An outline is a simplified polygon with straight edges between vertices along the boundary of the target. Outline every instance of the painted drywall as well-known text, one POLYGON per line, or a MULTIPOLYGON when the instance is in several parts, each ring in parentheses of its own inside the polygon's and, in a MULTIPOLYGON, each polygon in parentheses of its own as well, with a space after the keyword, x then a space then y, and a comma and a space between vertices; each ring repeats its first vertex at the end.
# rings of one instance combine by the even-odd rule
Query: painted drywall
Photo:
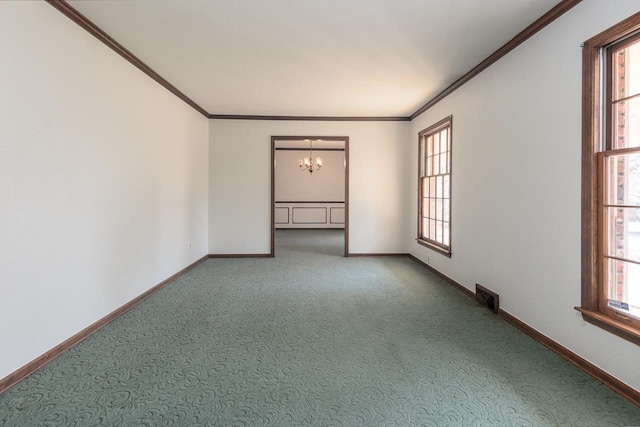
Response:
MULTIPOLYGON (((322 167, 314 171, 302 170, 299 166, 300 160, 309 155, 309 151, 291 150, 280 148, 275 150, 275 194, 276 208, 274 212, 274 220, 277 228, 344 228, 345 172, 346 167, 344 150, 336 151, 313 149, 313 159, 322 159, 322 167)), ((343 147, 345 142, 340 142, 343 147)))
POLYGON ((350 253, 407 252, 406 243, 403 238, 407 233, 405 206, 410 202, 406 197, 406 188, 409 184, 409 177, 406 172, 409 148, 401 142, 408 137, 409 122, 335 122, 210 120, 209 251, 215 254, 265 254, 270 252, 271 214, 271 136, 349 136, 349 203, 350 211, 349 234, 350 253))
POLYGON ((276 202, 283 201, 344 201, 345 191, 344 181, 345 177, 344 151, 330 151, 314 150, 313 157, 320 157, 323 162, 322 168, 312 173, 301 171, 298 160, 309 156, 309 151, 298 151, 276 150, 276 159, 275 190, 276 202))
POLYGON ((207 253, 208 201, 208 121, 45 2, 0 2, 0 49, 2 53, 0 111, 0 374, 2 378, 142 293, 207 253))
MULTIPOLYGON (((639 10, 637 0, 617 0, 613 2, 585 0, 573 9, 431 109, 412 122, 411 137, 407 142, 412 151, 411 157, 417 160, 418 132, 448 115, 453 114, 452 258, 446 258, 415 243, 415 228, 407 236, 411 253, 472 290, 479 283, 497 292, 503 309, 636 389, 640 390, 640 347, 584 322, 574 307, 580 305, 581 81, 581 43, 639 10)), ((415 225, 417 210, 417 178, 411 181, 409 193, 411 200, 407 220, 415 225)), ((411 175, 417 177, 417 165, 413 161, 411 175)))

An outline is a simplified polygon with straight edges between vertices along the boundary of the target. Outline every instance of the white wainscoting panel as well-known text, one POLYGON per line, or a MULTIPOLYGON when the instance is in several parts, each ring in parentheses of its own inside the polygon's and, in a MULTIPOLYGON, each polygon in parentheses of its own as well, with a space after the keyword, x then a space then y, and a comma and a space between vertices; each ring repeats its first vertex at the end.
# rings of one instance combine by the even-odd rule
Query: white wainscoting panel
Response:
POLYGON ((296 203, 286 202, 276 202, 274 219, 276 228, 344 228, 345 218, 345 210, 343 202, 301 202, 296 203))
POLYGON ((345 222, 345 211, 344 207, 330 207, 330 223, 333 224, 344 224, 345 222))
POLYGON ((276 207, 275 210, 274 220, 276 225, 279 224, 289 224, 290 222, 290 212, 289 207, 276 207))
POLYGON ((314 224, 316 225, 323 224, 323 225, 327 223, 327 207, 302 207, 296 206, 291 208, 293 213, 292 218, 293 224, 314 224))

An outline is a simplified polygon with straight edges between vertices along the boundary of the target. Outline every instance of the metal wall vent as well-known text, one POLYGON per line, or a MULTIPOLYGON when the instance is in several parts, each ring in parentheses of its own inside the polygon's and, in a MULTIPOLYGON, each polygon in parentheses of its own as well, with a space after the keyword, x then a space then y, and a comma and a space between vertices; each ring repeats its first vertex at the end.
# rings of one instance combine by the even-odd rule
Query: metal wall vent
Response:
POLYGON ((499 310, 499 295, 492 291, 476 283, 476 301, 481 305, 487 308, 497 314, 499 310))

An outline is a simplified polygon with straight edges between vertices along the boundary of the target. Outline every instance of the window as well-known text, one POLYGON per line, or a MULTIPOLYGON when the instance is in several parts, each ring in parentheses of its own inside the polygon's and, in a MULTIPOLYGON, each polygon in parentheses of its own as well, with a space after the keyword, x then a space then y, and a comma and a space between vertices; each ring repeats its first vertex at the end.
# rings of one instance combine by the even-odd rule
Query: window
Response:
POLYGON ((586 42, 583 48, 583 175, 582 204, 583 208, 582 277, 582 298, 580 310, 585 320, 640 345, 640 12, 586 42))
POLYGON ((451 257, 451 145, 452 116, 450 116, 419 133, 419 159, 418 234, 417 242, 438 251, 451 257))

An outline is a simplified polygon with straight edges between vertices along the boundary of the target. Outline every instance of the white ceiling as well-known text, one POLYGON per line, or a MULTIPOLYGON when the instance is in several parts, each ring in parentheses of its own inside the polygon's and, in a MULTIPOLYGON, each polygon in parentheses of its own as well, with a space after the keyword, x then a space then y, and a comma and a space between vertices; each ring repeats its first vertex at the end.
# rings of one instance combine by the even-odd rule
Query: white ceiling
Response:
POLYGON ((69 0, 70 4, 181 91, 211 114, 313 116, 408 116, 504 44, 555 5, 559 0, 190 0, 112 0, 90 1, 69 0))

